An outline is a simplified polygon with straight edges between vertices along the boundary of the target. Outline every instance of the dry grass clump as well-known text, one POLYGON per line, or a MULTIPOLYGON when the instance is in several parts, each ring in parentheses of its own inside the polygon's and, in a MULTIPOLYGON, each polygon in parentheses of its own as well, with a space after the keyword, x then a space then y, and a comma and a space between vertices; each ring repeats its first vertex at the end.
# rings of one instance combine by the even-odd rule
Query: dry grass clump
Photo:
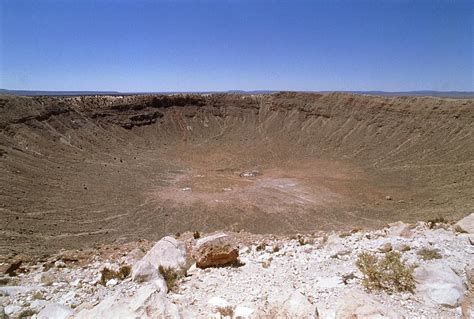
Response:
POLYGON ((305 245, 306 243, 306 239, 304 237, 300 237, 299 239, 298 237, 298 241, 301 246, 305 245))
POLYGON ((399 249, 402 252, 406 252, 411 250, 411 247, 407 244, 402 244, 399 249))
POLYGON ((131 267, 127 265, 120 267, 118 271, 115 271, 110 269, 106 267, 102 269, 101 273, 101 277, 100 281, 102 285, 106 285, 107 281, 111 280, 112 279, 117 279, 122 280, 128 277, 131 273, 131 267))
POLYGON ((427 221, 428 226, 430 229, 434 229, 437 225, 442 224, 449 224, 449 222, 446 218, 442 217, 438 217, 431 219, 427 221))
POLYGON ((344 233, 340 233, 339 236, 340 238, 344 238, 349 237, 353 234, 350 232, 342 232, 344 233))
POLYGON ((314 245, 314 239, 308 239, 302 236, 303 235, 298 235, 297 237, 298 241, 301 246, 308 245, 314 245))
POLYGON ((22 319, 25 318, 30 318, 36 314, 37 312, 35 310, 29 309, 25 309, 27 310, 23 310, 18 316, 18 318, 22 319))
POLYGON ((222 317, 230 317, 232 318, 234 314, 234 310, 232 306, 228 305, 230 306, 221 307, 217 307, 216 310, 222 317))
POLYGON ((375 255, 368 252, 364 252, 359 255, 356 265, 363 274, 364 276, 363 285, 370 290, 377 289, 385 290, 389 292, 402 291, 406 291, 413 292, 415 288, 415 281, 413 277, 413 272, 416 265, 406 265, 405 262, 400 259, 400 253, 391 251, 381 258, 376 257, 375 255))
POLYGON ((466 233, 468 232, 464 230, 461 226, 457 225, 455 225, 454 228, 455 231, 459 233, 466 233))
POLYGON ((417 253, 423 260, 427 260, 440 259, 442 258, 442 255, 440 254, 438 249, 426 248, 421 248, 417 253))
POLYGON ((273 253, 279 252, 281 248, 279 248, 281 247, 277 244, 273 246, 273 251, 272 249, 273 253))
POLYGON ((168 290, 172 290, 176 285, 176 284, 179 280, 187 275, 187 273, 186 269, 182 270, 175 269, 171 267, 163 267, 161 264, 158 269, 160 273, 163 277, 167 285, 168 290))
POLYGON ((255 251, 261 251, 265 250, 267 244, 264 242, 262 242, 258 244, 255 249, 257 250, 255 251))

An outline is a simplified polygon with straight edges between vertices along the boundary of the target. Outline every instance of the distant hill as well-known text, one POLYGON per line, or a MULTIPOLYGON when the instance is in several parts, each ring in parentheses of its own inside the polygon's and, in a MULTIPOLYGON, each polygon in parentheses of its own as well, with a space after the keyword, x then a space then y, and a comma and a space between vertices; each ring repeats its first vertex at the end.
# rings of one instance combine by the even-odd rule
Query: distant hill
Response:
POLYGON ((116 95, 120 93, 116 91, 47 91, 25 90, 14 90, 0 89, 0 94, 18 95, 23 96, 72 96, 95 95, 116 95))
MULTIPOLYGON (((108 91, 47 91, 25 90, 16 90, 0 89, 0 94, 4 94, 24 96, 75 96, 98 95, 132 95, 155 94, 166 94, 189 93, 205 94, 218 93, 243 94, 268 94, 278 92, 274 90, 254 90, 250 91, 240 90, 216 91, 188 92, 184 91, 166 92, 130 92, 108 91)), ((304 91, 302 92, 315 93, 327 93, 334 92, 360 94, 384 96, 430 96, 437 97, 460 98, 474 98, 474 91, 434 91, 430 90, 408 91, 391 92, 374 90, 372 91, 304 91)))
POLYGON ((418 91, 403 91, 397 92, 375 91, 344 91, 347 92, 359 94, 377 95, 384 96, 430 96, 439 97, 462 98, 474 98, 474 91, 441 91, 423 90, 418 91))

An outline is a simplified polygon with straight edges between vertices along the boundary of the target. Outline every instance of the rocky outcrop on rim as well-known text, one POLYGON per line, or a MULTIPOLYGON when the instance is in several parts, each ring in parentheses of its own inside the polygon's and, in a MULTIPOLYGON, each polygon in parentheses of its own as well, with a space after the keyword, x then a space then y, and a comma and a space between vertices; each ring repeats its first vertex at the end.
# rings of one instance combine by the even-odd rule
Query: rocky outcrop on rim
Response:
MULTIPOLYGON (((242 233, 208 234, 196 240, 191 233, 182 234, 179 238, 165 237, 156 243, 143 241, 119 245, 103 246, 93 250, 65 251, 45 258, 25 260, 13 271, 1 274, 0 299, 0 318, 221 318, 472 318, 474 247, 469 239, 470 234, 459 230, 455 224, 419 222, 411 225, 399 222, 392 224, 381 230, 306 234, 290 237, 242 233), (405 262, 418 265, 414 271, 416 286, 413 292, 387 292, 383 290, 366 290, 362 281, 364 276, 354 263, 362 252, 369 252, 377 256, 384 256, 391 252, 398 252, 405 262), (197 253, 204 243, 212 243, 212 248, 204 249, 206 260, 223 260, 225 251, 229 262, 213 264, 200 268, 192 257, 201 258, 197 253), (131 273, 103 281, 103 269, 107 268, 113 274, 120 273, 124 266, 131 266, 131 273), (431 259, 420 253, 423 249, 436 252, 431 259)), ((18 258, 0 266, 4 273, 12 264, 19 262, 18 258)))

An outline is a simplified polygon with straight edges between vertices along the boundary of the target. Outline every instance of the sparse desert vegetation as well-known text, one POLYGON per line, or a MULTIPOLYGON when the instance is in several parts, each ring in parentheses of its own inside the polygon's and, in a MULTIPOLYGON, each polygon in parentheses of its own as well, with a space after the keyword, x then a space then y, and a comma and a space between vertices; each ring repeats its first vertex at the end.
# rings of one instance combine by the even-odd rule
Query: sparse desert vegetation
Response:
POLYGON ((118 270, 112 270, 106 267, 102 268, 101 274, 100 281, 102 285, 106 285, 107 282, 112 279, 123 280, 128 277, 131 273, 131 267, 127 265, 123 265, 125 266, 121 266, 118 270))
POLYGON ((406 291, 413 292, 415 288, 415 281, 413 277, 414 265, 407 265, 401 258, 400 253, 390 251, 382 257, 378 257, 373 254, 366 252, 360 254, 356 263, 357 266, 364 276, 363 285, 369 289, 382 289, 390 292, 397 291, 401 292, 406 291))
POLYGON ((425 248, 427 247, 421 249, 416 253, 424 260, 442 259, 442 256, 439 251, 439 249, 429 248, 425 248))
MULTIPOLYGON (((242 232, 227 234, 220 233, 201 235, 197 241, 193 232, 182 233, 178 240, 173 236, 164 237, 156 243, 138 242, 132 245, 104 247, 98 252, 66 251, 47 260, 44 267, 33 260, 24 262, 16 268, 14 276, 4 275, 0 291, 11 291, 9 285, 24 287, 26 292, 12 296, 2 297, 8 306, 6 310, 14 318, 23 314, 32 315, 51 310, 43 308, 44 303, 17 303, 26 300, 49 300, 52 306, 75 315, 79 319, 101 317, 104 307, 111 316, 125 312, 131 316, 168 316, 173 318, 187 311, 199 318, 214 314, 230 317, 258 318, 277 317, 299 318, 317 313, 324 318, 332 313, 358 315, 370 311, 381 316, 430 317, 454 317, 458 313, 471 311, 472 306, 464 296, 472 280, 470 259, 474 253, 474 247, 469 240, 472 233, 457 233, 454 225, 432 229, 427 222, 419 222, 415 225, 395 223, 382 230, 360 231, 349 236, 341 236, 344 232, 308 234, 293 237, 258 235, 242 232), (53 287, 66 287, 72 292, 64 303, 64 293, 53 287), (437 260, 438 250, 451 252, 449 256, 437 260), (380 247, 388 243, 393 249, 382 252, 380 247), (117 299, 103 299, 107 295, 117 299), (300 238, 306 239, 302 246, 300 238), (341 296, 337 301, 333 296, 341 296)), ((462 222, 463 227, 469 230, 467 222, 462 222)))

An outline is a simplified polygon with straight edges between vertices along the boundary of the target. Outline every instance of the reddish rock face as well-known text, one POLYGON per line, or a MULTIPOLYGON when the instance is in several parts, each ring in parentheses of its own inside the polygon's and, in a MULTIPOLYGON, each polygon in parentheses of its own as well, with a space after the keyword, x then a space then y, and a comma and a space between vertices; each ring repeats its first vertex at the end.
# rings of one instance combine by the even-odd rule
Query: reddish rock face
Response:
POLYGON ((196 261, 196 267, 203 268, 228 265, 234 263, 238 257, 238 249, 232 237, 222 233, 217 234, 205 237, 197 241, 193 251, 193 257, 196 261))

